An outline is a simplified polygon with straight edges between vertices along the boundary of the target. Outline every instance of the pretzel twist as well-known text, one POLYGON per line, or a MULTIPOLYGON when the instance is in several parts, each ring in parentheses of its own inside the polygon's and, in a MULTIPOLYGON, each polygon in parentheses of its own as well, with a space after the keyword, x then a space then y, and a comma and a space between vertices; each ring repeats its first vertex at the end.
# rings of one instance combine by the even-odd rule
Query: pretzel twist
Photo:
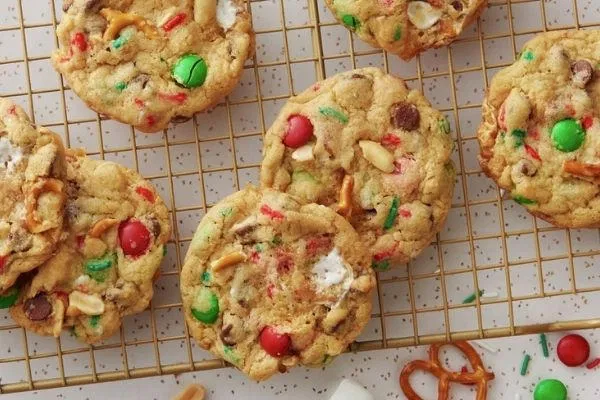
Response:
POLYGON ((354 180, 353 176, 349 175, 345 175, 343 179, 342 185, 340 191, 340 196, 338 208, 338 213, 348 219, 351 216, 353 207, 352 202, 352 194, 354 186, 354 180))
POLYGON ((415 360, 406 365, 401 372, 399 379, 401 388, 406 397, 410 400, 423 400, 413 389, 409 380, 412 373, 418 370, 428 372, 438 378, 438 400, 447 400, 449 397, 450 384, 451 382, 467 385, 476 385, 476 400, 485 400, 487 396, 487 383, 495 378, 494 374, 486 371, 484 367, 481 359, 476 351, 471 345, 463 341, 448 344, 456 347, 464 353, 473 368, 473 372, 458 372, 446 370, 442 365, 439 358, 439 350, 444 345, 440 344, 431 345, 429 352, 429 360, 415 360))
POLYGON ((103 36, 104 41, 109 41, 115 39, 123 28, 134 25, 145 34, 148 38, 153 39, 157 37, 158 33, 156 27, 151 24, 148 20, 138 15, 126 13, 108 8, 103 8, 100 13, 108 22, 108 26, 103 36))
POLYGON ((49 229, 40 220, 37 213, 38 199, 45 192, 51 192, 56 193, 59 197, 59 208, 61 208, 65 200, 65 196, 63 192, 64 183, 57 179, 50 178, 41 180, 41 182, 34 185, 28 192, 25 199, 26 212, 26 216, 25 220, 28 230, 33 233, 39 233, 49 229))
POLYGON ((600 164, 595 164, 583 163, 573 160, 569 160, 564 163, 563 167, 565 172, 574 175, 587 179, 591 180, 596 183, 600 183, 600 164))
POLYGON ((90 229, 89 233, 90 237, 95 238, 99 238, 108 230, 116 225, 120 222, 118 219, 110 218, 105 218, 95 223, 93 227, 90 229))

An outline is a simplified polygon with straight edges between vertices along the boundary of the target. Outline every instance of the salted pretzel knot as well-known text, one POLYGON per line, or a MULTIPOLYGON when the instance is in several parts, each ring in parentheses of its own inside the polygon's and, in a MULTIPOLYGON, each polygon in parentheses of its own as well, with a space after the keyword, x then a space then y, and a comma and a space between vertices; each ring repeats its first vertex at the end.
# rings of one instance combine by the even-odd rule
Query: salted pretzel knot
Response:
POLYGON ((39 233, 51 229, 40 221, 37 213, 38 201, 39 197, 45 192, 52 192, 57 194, 59 198, 59 208, 62 208, 65 200, 65 196, 63 190, 64 185, 63 182, 57 179, 43 179, 40 183, 36 183, 28 192, 25 199, 26 215, 25 222, 29 231, 33 233, 39 233))
POLYGON ((145 33, 148 38, 152 39, 157 37, 157 29, 146 19, 138 15, 126 13, 108 8, 103 8, 100 13, 108 22, 108 26, 104 34, 103 38, 106 42, 115 39, 123 28, 134 25, 140 30, 145 33))
POLYGON ((429 352, 429 360, 415 360, 406 365, 401 372, 399 380, 402 391, 409 400, 423 400, 412 388, 409 380, 412 373, 417 370, 428 372, 438 378, 438 400, 447 400, 449 397, 450 383, 453 382, 461 384, 472 384, 476 385, 476 400, 485 400, 487 396, 487 383, 495 378, 494 374, 486 371, 478 354, 474 348, 466 342, 462 341, 448 344, 456 347, 464 353, 472 366, 473 372, 458 372, 446 370, 442 365, 439 358, 439 350, 444 345, 440 344, 431 345, 429 352))

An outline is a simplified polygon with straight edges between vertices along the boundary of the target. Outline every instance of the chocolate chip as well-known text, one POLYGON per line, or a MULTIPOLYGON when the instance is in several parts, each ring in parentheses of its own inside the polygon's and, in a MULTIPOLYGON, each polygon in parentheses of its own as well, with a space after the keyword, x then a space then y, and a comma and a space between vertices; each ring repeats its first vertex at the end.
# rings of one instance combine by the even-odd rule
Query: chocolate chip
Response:
POLYGON ((590 62, 586 60, 579 60, 573 63, 571 68, 573 73, 573 79, 574 83, 582 87, 588 84, 592 80, 594 72, 594 69, 590 62))
POLYGON ((220 333, 220 337, 223 343, 229 346, 233 346, 237 343, 229 336, 231 331, 233 327, 233 325, 229 324, 224 326, 223 327, 220 333))
POLYGON ((365 76, 361 74, 357 74, 355 73, 351 75, 351 78, 354 79, 364 79, 365 77, 365 76))
POLYGON ((463 4, 459 1, 453 1, 451 4, 454 9, 459 12, 461 12, 463 9, 463 4))
POLYGON ((29 320, 34 321, 45 321, 52 312, 53 307, 45 293, 40 293, 33 298, 26 300, 23 306, 25 314, 29 320))
POLYGON ((391 115, 392 124, 397 128, 408 130, 414 130, 419 127, 420 115, 419 111, 416 106, 412 104, 404 102, 393 104, 391 115))
POLYGON ((90 11, 99 9, 100 3, 101 5, 101 0, 86 0, 85 7, 85 11, 90 11))
POLYGON ((190 120, 192 118, 178 115, 175 115, 171 120, 172 123, 177 124, 184 123, 190 120))
POLYGON ((157 218, 151 217, 150 216, 149 221, 151 230, 155 238, 159 237, 161 233, 161 225, 157 218))

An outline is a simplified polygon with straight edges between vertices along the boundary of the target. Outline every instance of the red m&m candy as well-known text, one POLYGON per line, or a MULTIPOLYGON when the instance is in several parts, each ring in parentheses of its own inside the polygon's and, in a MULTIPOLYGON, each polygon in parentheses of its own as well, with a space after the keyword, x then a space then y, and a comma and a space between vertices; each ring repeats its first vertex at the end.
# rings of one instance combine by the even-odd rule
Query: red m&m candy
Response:
POLYGON ((260 344, 263 349, 270 355, 274 357, 280 357, 288 353, 291 342, 291 339, 289 335, 285 333, 279 333, 275 328, 271 326, 267 326, 261 331, 259 339, 260 344))
POLYGON ((590 353, 590 347, 588 341, 582 336, 575 334, 571 334, 563 337, 559 342, 557 346, 557 354, 561 362, 566 365, 572 367, 583 365, 588 360, 590 353))
POLYGON ((309 141, 313 134, 314 128, 312 123, 307 117, 300 115, 293 115, 288 118, 287 130, 284 137, 283 142, 287 147, 298 148, 304 145, 309 141))
POLYGON ((136 257, 145 253, 150 245, 151 234, 144 224, 139 221, 133 220, 129 220, 122 223, 119 228, 119 241, 125 255, 136 257))

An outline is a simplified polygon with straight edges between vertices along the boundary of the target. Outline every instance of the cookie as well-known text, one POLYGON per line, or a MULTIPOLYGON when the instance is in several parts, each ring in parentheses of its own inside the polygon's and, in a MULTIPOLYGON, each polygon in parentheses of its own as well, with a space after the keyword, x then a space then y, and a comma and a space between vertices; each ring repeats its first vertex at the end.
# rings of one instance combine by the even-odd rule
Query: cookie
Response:
POLYGON ((405 60, 409 60, 426 49, 446 46, 458 37, 466 26, 473 22, 487 6, 487 0, 435 0, 423 1, 401 0, 324 0, 327 5, 342 24, 352 31, 362 40, 374 46, 398 55, 405 60))
POLYGON ((95 111, 131 125, 143 132, 155 132, 165 129, 170 121, 179 122, 191 118, 193 114, 211 107, 232 91, 240 79, 246 61, 254 53, 254 35, 251 25, 251 18, 242 0, 126 0, 64 0, 63 7, 65 11, 57 31, 60 47, 52 56, 55 68, 64 75, 70 87, 95 111))
POLYGON ((375 285, 374 275, 370 268, 368 255, 357 234, 345 220, 327 207, 314 204, 305 205, 294 197, 271 190, 262 191, 249 187, 222 200, 206 214, 193 238, 182 270, 181 285, 184 312, 191 333, 200 346, 231 363, 255 380, 264 380, 295 365, 320 366, 344 350, 357 336, 370 319, 371 292, 375 285))
POLYGON ((14 301, 14 290, 2 297, 1 294, 10 288, 21 274, 30 271, 50 258, 60 237, 63 224, 63 211, 65 196, 65 188, 63 180, 66 172, 64 149, 60 137, 44 128, 36 128, 22 109, 11 102, 0 98, 0 308, 4 308, 14 301))
POLYGON ((79 153, 71 152, 68 158, 68 196, 66 208, 66 215, 69 226, 68 237, 54 256, 38 269, 30 284, 23 288, 20 298, 10 311, 13 318, 20 326, 42 335, 58 336, 64 328, 71 328, 74 335, 83 342, 94 343, 109 337, 118 331, 122 317, 141 312, 147 308, 153 295, 153 282, 158 273, 171 231, 168 210, 151 185, 136 173, 112 162, 92 160, 79 153))
POLYGON ((483 105, 483 121, 478 132, 481 151, 479 159, 484 172, 531 213, 559 227, 583 228, 588 227, 600 227, 600 110, 597 105, 600 100, 600 30, 572 31, 542 33, 525 45, 519 58, 515 63, 496 74, 491 83, 483 105))
POLYGON ((261 175, 261 186, 282 191, 332 208, 348 218, 370 250, 374 268, 386 269, 393 263, 404 263, 419 254, 430 242, 443 225, 450 207, 455 179, 455 171, 451 160, 452 144, 449 124, 442 114, 432 108, 420 92, 408 89, 403 81, 376 68, 365 68, 336 75, 315 85, 296 97, 290 98, 266 135, 261 175))

